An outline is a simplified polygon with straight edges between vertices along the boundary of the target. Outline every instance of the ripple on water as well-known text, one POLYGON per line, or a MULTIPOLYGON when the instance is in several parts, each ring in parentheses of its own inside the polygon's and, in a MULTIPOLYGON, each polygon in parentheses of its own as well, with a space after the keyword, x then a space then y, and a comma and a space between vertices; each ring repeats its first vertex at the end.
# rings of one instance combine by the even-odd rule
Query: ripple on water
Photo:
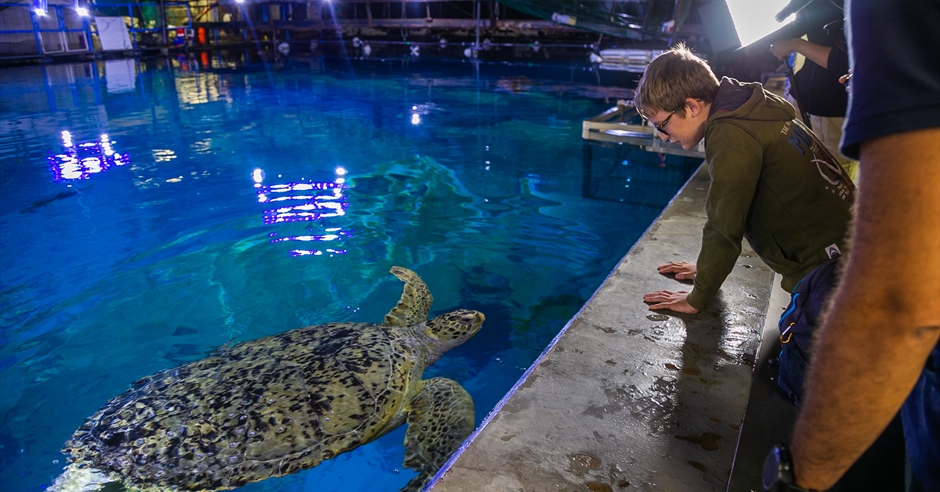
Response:
MULTIPOLYGON (((464 66, 421 67, 422 74, 434 73, 435 89, 409 87, 410 68, 388 75, 344 60, 341 69, 324 62, 241 67, 232 72, 223 53, 212 53, 210 66, 194 74, 173 69, 198 60, 135 61, 128 76, 140 91, 109 92, 115 65, 83 64, 32 69, 0 86, 0 118, 12 131, 0 133, 1 206, 0 229, 0 257, 18 259, 4 268, 0 297, 4 342, 0 347, 0 379, 15 426, 5 426, 2 433, 4 469, 24 471, 2 477, 11 490, 36 490, 60 469, 44 453, 58 449, 87 416, 138 379, 200 357, 234 337, 246 340, 328 320, 379 321, 402 291, 385 273, 392 262, 420 270, 437 298, 435 310, 468 305, 486 312, 488 339, 473 340, 440 361, 438 371, 465 375, 481 420, 517 379, 504 368, 525 369, 581 306, 660 211, 624 201, 622 184, 611 197, 608 182, 595 182, 590 198, 584 195, 582 142, 577 130, 585 114, 597 114, 610 106, 604 99, 583 99, 567 80, 541 87, 538 98, 507 98, 476 82, 464 66), (322 209, 315 220, 265 224, 266 211, 317 200, 259 201, 252 170, 267 172, 263 185, 335 178, 338 165, 348 170, 348 210, 328 218, 322 209), (46 157, 62 149, 65 129, 79 142, 97 141, 105 131, 128 161, 71 183, 55 182, 46 157), (447 120, 429 112, 420 125, 402 127, 401 111, 381 108, 410 106, 416 96, 449 111, 447 120), (334 244, 348 255, 288 256, 291 250, 325 250, 334 244), (63 395, 73 396, 73 405, 48 405, 63 395), (513 359, 492 360, 493 353, 514 353, 513 359)), ((410 477, 394 468, 403 461, 404 429, 386 442, 333 461, 307 474, 310 490, 346 489, 331 477, 354 477, 350 490, 399 489, 410 477)), ((644 181, 644 190, 669 198, 685 181, 686 164, 661 168, 631 161, 631 169, 658 181, 644 181)), ((616 415, 628 399, 617 395, 597 415, 616 415)), ((257 437, 242 414, 235 435, 257 437)), ((189 408, 175 402, 160 411, 187 412, 189 408)), ((165 437, 187 436, 187 429, 173 427, 165 437)), ((272 490, 282 486, 267 483, 251 490, 272 490)), ((606 161, 608 148, 598 148, 595 155, 606 161)), ((198 469, 220 475, 218 465, 198 469)), ((279 481, 300 487, 303 478, 279 481)), ((650 321, 665 322, 668 316, 653 314, 650 321)))

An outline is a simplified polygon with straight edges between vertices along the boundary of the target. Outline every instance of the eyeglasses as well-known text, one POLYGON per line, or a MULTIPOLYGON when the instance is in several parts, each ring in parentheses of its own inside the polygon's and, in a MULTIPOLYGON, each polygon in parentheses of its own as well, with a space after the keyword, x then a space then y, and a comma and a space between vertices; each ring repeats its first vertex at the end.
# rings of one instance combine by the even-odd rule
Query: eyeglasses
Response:
POLYGON ((656 125, 654 125, 657 130, 661 133, 667 136, 667 137, 670 136, 668 132, 664 129, 666 125, 674 114, 676 113, 676 111, 672 111, 660 124, 656 125))

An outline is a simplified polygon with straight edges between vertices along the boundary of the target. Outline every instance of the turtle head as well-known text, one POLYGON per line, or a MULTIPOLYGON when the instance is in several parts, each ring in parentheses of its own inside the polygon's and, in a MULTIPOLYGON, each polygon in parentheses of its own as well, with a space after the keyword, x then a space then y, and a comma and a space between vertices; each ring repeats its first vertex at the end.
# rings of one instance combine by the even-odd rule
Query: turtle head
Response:
POLYGON ((434 362, 446 351, 463 343, 475 335, 480 329, 486 317, 478 311, 461 309, 440 315, 427 321, 424 326, 424 334, 432 340, 433 349, 430 356, 433 360, 428 361, 429 364, 434 362))

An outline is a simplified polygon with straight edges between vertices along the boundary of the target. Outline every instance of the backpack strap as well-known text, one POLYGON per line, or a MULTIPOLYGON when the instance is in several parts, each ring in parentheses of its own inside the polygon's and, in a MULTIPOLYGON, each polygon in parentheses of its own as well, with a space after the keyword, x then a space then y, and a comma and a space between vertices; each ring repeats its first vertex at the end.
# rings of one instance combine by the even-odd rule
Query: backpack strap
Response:
POLYGON ((792 322, 789 326, 782 330, 781 329, 780 340, 781 344, 786 344, 790 342, 794 334, 799 335, 810 335, 819 327, 816 325, 792 322))

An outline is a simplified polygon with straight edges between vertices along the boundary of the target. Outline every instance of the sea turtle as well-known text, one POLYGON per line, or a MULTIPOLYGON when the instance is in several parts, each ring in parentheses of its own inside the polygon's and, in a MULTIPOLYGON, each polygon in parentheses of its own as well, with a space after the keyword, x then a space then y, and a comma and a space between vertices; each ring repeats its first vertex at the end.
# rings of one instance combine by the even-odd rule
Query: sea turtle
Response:
POLYGON ((433 298, 424 282, 413 271, 394 266, 390 272, 405 282, 402 297, 380 325, 344 322, 311 326, 230 346, 202 359, 137 380, 128 391, 110 400, 78 429, 63 447, 71 462, 49 490, 95 490, 105 483, 117 482, 130 489, 161 490, 222 490, 314 467, 323 461, 372 441, 407 422, 404 465, 420 472, 403 490, 420 490, 474 428, 473 401, 457 382, 443 378, 421 379, 422 372, 445 352, 477 334, 485 315, 473 310, 458 310, 427 320, 433 298))

